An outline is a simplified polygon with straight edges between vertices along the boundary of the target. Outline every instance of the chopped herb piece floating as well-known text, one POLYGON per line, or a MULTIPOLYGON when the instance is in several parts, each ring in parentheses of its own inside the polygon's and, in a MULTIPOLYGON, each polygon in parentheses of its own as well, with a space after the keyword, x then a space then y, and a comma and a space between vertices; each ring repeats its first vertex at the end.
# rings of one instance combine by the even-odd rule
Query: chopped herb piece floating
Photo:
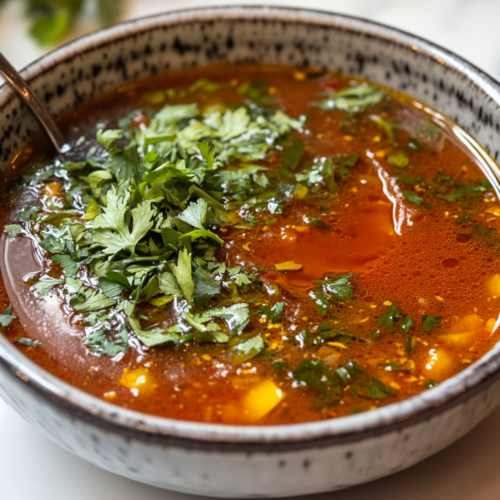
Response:
POLYGON ((423 199, 419 196, 414 193, 410 192, 412 191, 403 190, 402 192, 405 198, 410 202, 418 206, 422 205, 423 201, 423 199))
POLYGON ((267 316, 269 320, 273 323, 278 323, 281 315, 285 306, 285 302, 279 302, 270 308, 266 306, 260 306, 259 311, 267 316))
POLYGON ((283 168, 289 168, 295 170, 299 164, 303 155, 305 147, 303 140, 298 139, 290 146, 285 147, 284 151, 283 162, 283 168))
POLYGON ((17 337, 13 340, 18 343, 28 347, 37 347, 41 344, 39 340, 33 340, 29 338, 23 337, 17 337))
POLYGON ((403 151, 399 151, 395 154, 391 155, 389 155, 388 160, 387 160, 389 164, 393 165, 399 168, 406 168, 409 164, 409 158, 403 151))
POLYGON ((13 238, 17 237, 20 233, 22 229, 22 227, 18 224, 13 224, 9 225, 4 225, 4 230, 7 235, 9 238, 13 238))
POLYGON ((328 110, 338 109, 355 113, 364 111, 368 107, 377 104, 385 97, 385 93, 379 89, 366 84, 364 85, 354 86, 335 92, 329 94, 327 99, 320 102, 318 105, 321 109, 328 110))
POLYGON ((441 324, 442 317, 438 316, 433 316, 423 315, 422 318, 422 328, 424 332, 428 333, 432 330, 436 328, 439 328, 441 324))
POLYGON ((6 309, 0 316, 0 325, 4 327, 10 325, 13 320, 17 318, 16 317, 13 313, 12 307, 10 304, 6 309))

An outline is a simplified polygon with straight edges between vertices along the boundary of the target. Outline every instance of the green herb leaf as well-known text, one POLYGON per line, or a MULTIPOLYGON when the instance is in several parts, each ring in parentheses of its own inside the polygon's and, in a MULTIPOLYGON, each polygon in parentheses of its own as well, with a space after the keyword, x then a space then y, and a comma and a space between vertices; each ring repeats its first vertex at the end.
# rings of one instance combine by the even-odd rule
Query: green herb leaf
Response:
POLYGON ((237 344, 233 351, 233 357, 232 355, 233 362, 240 364, 245 362, 251 359, 259 354, 263 350, 265 346, 265 342, 261 336, 256 336, 237 344))
POLYGON ((22 227, 18 224, 13 224, 9 225, 4 225, 4 230, 7 235, 9 238, 13 238, 17 237, 20 233, 22 229, 22 227))
POLYGON ((296 139, 291 146, 285 146, 284 150, 283 161, 283 168, 289 168, 295 170, 299 164, 302 158, 304 151, 305 147, 304 142, 300 139, 296 139))
POLYGON ((40 298, 45 297, 54 286, 59 285, 65 283, 65 279, 58 279, 44 278, 34 284, 34 288, 35 288, 40 298))
POLYGON ((413 321, 411 317, 404 317, 399 323, 399 325, 402 331, 406 333, 408 332, 413 324, 413 321))
POLYGON ((259 312, 265 314, 272 323, 278 323, 280 319, 281 315, 286 304, 285 302, 277 302, 274 306, 270 308, 266 306, 259 306, 259 312))
POLYGON ((39 243, 39 246, 44 249, 51 253, 60 253, 65 250, 66 242, 62 239, 49 234, 39 243))
POLYGON ((183 293, 185 299, 186 299, 190 305, 192 302, 195 286, 192 276, 192 258, 186 247, 182 252, 179 252, 178 257, 177 265, 173 264, 170 264, 171 269, 183 293))
POLYGON ((5 327, 9 325, 16 317, 13 313, 11 304, 6 309, 0 316, 0 325, 4 326, 5 327))
POLYGON ((377 320, 377 324, 385 327, 391 331, 394 329, 394 319, 398 319, 403 317, 403 315, 399 308, 393 303, 392 303, 388 312, 388 313, 382 316, 377 320))
POLYGON ((405 168, 408 166, 409 162, 410 161, 408 156, 402 151, 398 151, 396 154, 390 155, 389 154, 388 160, 387 160, 389 164, 393 165, 399 168, 405 168))
POLYGON ((82 294, 71 300, 71 304, 75 310, 79 312, 88 312, 97 311, 115 305, 116 301, 106 297, 103 293, 87 288, 82 294))
POLYGON ((104 149, 108 151, 112 151, 116 149, 116 147, 114 144, 115 141, 123 137, 123 131, 120 129, 111 129, 107 130, 97 129, 97 141, 104 149))
POLYGON ((384 92, 364 83, 363 85, 355 86, 332 93, 331 93, 327 99, 317 104, 321 109, 328 110, 338 109, 347 111, 353 113, 362 112, 368 107, 379 103, 386 95, 384 92))
POLYGON ((13 340, 25 346, 34 348, 39 346, 41 341, 37 340, 33 340, 29 338, 23 337, 17 337, 13 340))
POLYGON ((213 318, 220 318, 226 320, 229 330, 236 333, 240 334, 248 324, 250 319, 250 313, 248 304, 244 303, 238 303, 228 307, 218 308, 212 309, 205 312, 204 315, 213 318))
POLYGON ((414 204, 419 206, 422 205, 423 200, 421 197, 410 191, 405 190, 401 190, 405 198, 410 202, 414 204))
POLYGON ((90 334, 85 337, 85 344, 90 347, 90 352, 96 356, 106 355, 112 357, 120 353, 125 353, 128 349, 128 343, 129 335, 126 329, 122 328, 116 337, 112 342, 108 337, 109 337, 103 329, 98 330, 90 334))
POLYGON ((215 280, 214 278, 203 269, 200 267, 195 270, 193 276, 194 286, 194 290, 193 299, 195 303, 204 303, 215 295, 220 294, 220 281, 215 280))
POLYGON ((331 275, 327 276, 327 280, 316 280, 315 283, 322 285, 325 295, 343 301, 350 301, 353 297, 354 290, 351 282, 350 281, 354 273, 348 273, 344 275, 331 275))
POLYGON ((73 277, 77 272, 81 264, 75 261, 68 255, 55 255, 50 259, 55 263, 59 264, 65 273, 73 277))
POLYGON ((330 229, 331 227, 330 225, 324 222, 324 221, 313 215, 312 214, 309 218, 311 223, 315 225, 326 229, 330 229))
POLYGON ((42 211, 42 208, 38 206, 33 206, 31 207, 26 207, 17 214, 17 219, 21 221, 28 221, 32 219, 35 215, 42 211))
POLYGON ((118 296, 124 288, 121 284, 113 281, 106 277, 99 277, 99 287, 106 296, 110 298, 118 296))
POLYGON ((207 217, 208 205, 206 201, 200 198, 196 203, 191 202, 187 208, 177 216, 177 218, 195 227, 203 230, 205 222, 207 217))
POLYGON ((428 333, 435 328, 436 328, 440 327, 442 318, 441 316, 436 316, 422 315, 422 328, 424 332, 428 333))

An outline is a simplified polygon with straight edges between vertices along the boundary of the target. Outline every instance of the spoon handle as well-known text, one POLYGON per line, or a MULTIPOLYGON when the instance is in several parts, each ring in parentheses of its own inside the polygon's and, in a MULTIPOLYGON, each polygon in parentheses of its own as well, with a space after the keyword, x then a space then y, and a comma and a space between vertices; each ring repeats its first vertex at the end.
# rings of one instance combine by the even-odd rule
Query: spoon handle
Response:
POLYGON ((21 98, 30 108, 46 132, 57 151, 61 153, 65 141, 59 129, 47 111, 38 98, 21 76, 0 52, 0 72, 13 89, 18 93, 21 98))

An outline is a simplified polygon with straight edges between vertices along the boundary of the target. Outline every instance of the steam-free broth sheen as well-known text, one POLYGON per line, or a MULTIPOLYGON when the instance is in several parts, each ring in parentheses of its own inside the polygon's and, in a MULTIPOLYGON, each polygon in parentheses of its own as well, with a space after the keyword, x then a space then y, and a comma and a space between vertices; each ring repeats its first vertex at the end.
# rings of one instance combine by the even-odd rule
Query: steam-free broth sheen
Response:
POLYGON ((476 361, 496 343, 500 276, 498 266, 500 204, 486 175, 487 154, 473 150, 458 127, 410 98, 366 82, 327 72, 278 66, 226 65, 171 72, 117 89, 81 106, 60 122, 71 147, 63 163, 32 141, 12 161, 13 182, 5 193, 1 211, 4 226, 1 300, 7 309, 0 319, 6 336, 31 359, 65 381, 111 403, 150 414, 193 421, 234 424, 278 424, 311 421, 366 411, 427 391, 476 361))

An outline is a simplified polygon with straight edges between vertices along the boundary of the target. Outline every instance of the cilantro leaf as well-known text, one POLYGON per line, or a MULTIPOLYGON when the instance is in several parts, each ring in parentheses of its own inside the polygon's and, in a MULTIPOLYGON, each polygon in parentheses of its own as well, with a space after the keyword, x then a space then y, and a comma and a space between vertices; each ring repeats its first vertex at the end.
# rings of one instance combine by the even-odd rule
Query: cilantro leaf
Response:
POLYGON ((9 325, 16 317, 13 313, 11 304, 6 309, 0 316, 0 325, 4 326, 5 327, 9 325))
POLYGON ((106 296, 110 298, 115 297, 120 294, 124 287, 119 283, 115 282, 110 279, 106 277, 100 277, 98 286, 106 296))
POLYGON ((96 137, 98 142, 105 150, 110 151, 117 148, 114 146, 114 142, 119 139, 123 138, 123 131, 120 129, 112 129, 106 130, 98 129, 96 137))
POLYGON ((57 238, 53 235, 48 234, 39 244, 39 246, 44 249, 51 253, 60 253, 64 251, 66 243, 62 238, 57 238))
POLYGON ((51 259, 53 262, 59 264, 65 273, 73 277, 77 272, 81 264, 72 259, 70 255, 54 255, 51 259))
POLYGON ((204 303, 215 295, 220 294, 220 281, 215 280, 211 275, 206 272, 203 268, 198 267, 193 274, 194 288, 193 300, 197 303, 204 303))
POLYGON ((236 345, 233 351, 233 357, 232 355, 233 362, 240 364, 245 362, 251 359, 259 354, 263 350, 265 346, 265 342, 262 337, 258 335, 242 342, 236 345))
POLYGON ((37 347, 41 344, 39 340, 33 340, 29 338, 23 337, 15 337, 14 341, 28 347, 37 347))
POLYGON ((88 312, 97 311, 115 305, 116 301, 106 297, 103 293, 87 288, 84 292, 73 299, 70 302, 73 307, 75 311, 82 312, 88 312))
POLYGON ((112 357, 120 353, 125 353, 128 349, 128 340, 129 336, 126 329, 122 328, 118 334, 117 338, 112 341, 110 341, 104 329, 100 329, 86 336, 84 341, 90 348, 91 353, 96 356, 106 355, 112 357))
POLYGON ((342 385, 340 377, 335 373, 333 373, 329 366, 323 361, 315 361, 303 360, 293 372, 293 378, 298 382, 313 389, 319 393, 325 398, 327 403, 332 404, 338 400, 342 390, 342 385))
POLYGON ((368 107, 377 104, 387 95, 382 91, 372 86, 365 84, 361 85, 353 86, 336 92, 330 93, 327 99, 317 104, 321 109, 328 110, 338 109, 348 111, 352 113, 356 113, 364 111, 368 107))
POLYGON ((409 162, 409 157, 401 150, 396 153, 397 154, 389 155, 388 160, 387 160, 389 164, 393 165, 399 168, 405 168, 408 166, 409 162))
POLYGON ((391 304, 389 311, 378 319, 377 322, 378 325, 385 326, 388 330, 392 331, 394 328, 394 320, 404 317, 401 311, 393 302, 391 304))
POLYGON ((168 294, 175 296, 182 296, 182 291, 175 277, 172 273, 166 272, 159 277, 159 286, 160 290, 168 294))
POLYGON ((206 200, 199 198, 196 203, 191 202, 187 208, 177 216, 177 218, 199 229, 204 229, 204 225, 207 217, 208 207, 206 200))
POLYGON ((265 314, 272 323, 278 323, 281 315, 286 304, 285 302, 277 302, 274 306, 270 308, 266 306, 259 306, 259 312, 265 314))
POLYGON ((44 278, 33 285, 38 294, 39 298, 45 297, 54 286, 59 285, 65 283, 65 279, 58 279, 44 278))
POLYGON ((287 146, 284 148, 283 163, 283 168, 289 168, 295 170, 299 164, 302 158, 305 149, 304 142, 300 139, 296 139, 291 146, 287 146))
POLYGON ((185 299, 186 299, 190 305, 192 302, 195 286, 192 276, 192 256, 188 252, 187 248, 180 252, 179 251, 177 265, 173 264, 169 265, 182 291, 185 299))
POLYGON ((17 219, 21 221, 28 221, 32 219, 32 217, 42 211, 42 207, 38 206, 32 206, 30 207, 26 207, 17 214, 17 219))
POLYGON ((353 297, 354 291, 352 283, 350 281, 354 273, 346 273, 348 274, 338 276, 332 275, 327 276, 327 280, 316 280, 315 283, 322 285, 323 290, 326 295, 333 298, 344 301, 350 301, 353 297))
POLYGON ((147 201, 140 202, 135 209, 130 210, 133 222, 132 232, 125 220, 125 215, 129 198, 129 195, 121 196, 117 195, 115 191, 108 191, 107 196, 108 203, 103 213, 93 220, 93 226, 98 230, 94 232, 94 242, 98 245, 104 247, 102 251, 107 254, 115 254, 122 250, 127 250, 134 255, 136 246, 152 227, 154 223, 151 219, 155 213, 151 208, 151 203, 147 201))
POLYGON ((155 119, 159 121, 163 126, 170 125, 180 121, 188 119, 195 118, 199 116, 199 110, 197 104, 181 104, 177 105, 167 105, 163 108, 156 114, 155 119))
POLYGON ((436 316, 422 315, 422 328, 424 332, 429 333, 432 329, 437 328, 441 325, 442 316, 436 316))
POLYGON ((413 321, 411 317, 406 317, 400 321, 399 325, 402 331, 406 333, 408 332, 413 324, 413 321))
POLYGON ((250 313, 248 304, 244 303, 238 303, 231 306, 212 309, 203 314, 208 317, 225 319, 229 330, 236 333, 241 333, 248 324, 250 319, 250 313))
POLYGON ((13 224, 9 225, 4 225, 4 230, 7 235, 9 238, 13 238, 17 237, 20 233, 22 229, 22 227, 18 224, 13 224))

